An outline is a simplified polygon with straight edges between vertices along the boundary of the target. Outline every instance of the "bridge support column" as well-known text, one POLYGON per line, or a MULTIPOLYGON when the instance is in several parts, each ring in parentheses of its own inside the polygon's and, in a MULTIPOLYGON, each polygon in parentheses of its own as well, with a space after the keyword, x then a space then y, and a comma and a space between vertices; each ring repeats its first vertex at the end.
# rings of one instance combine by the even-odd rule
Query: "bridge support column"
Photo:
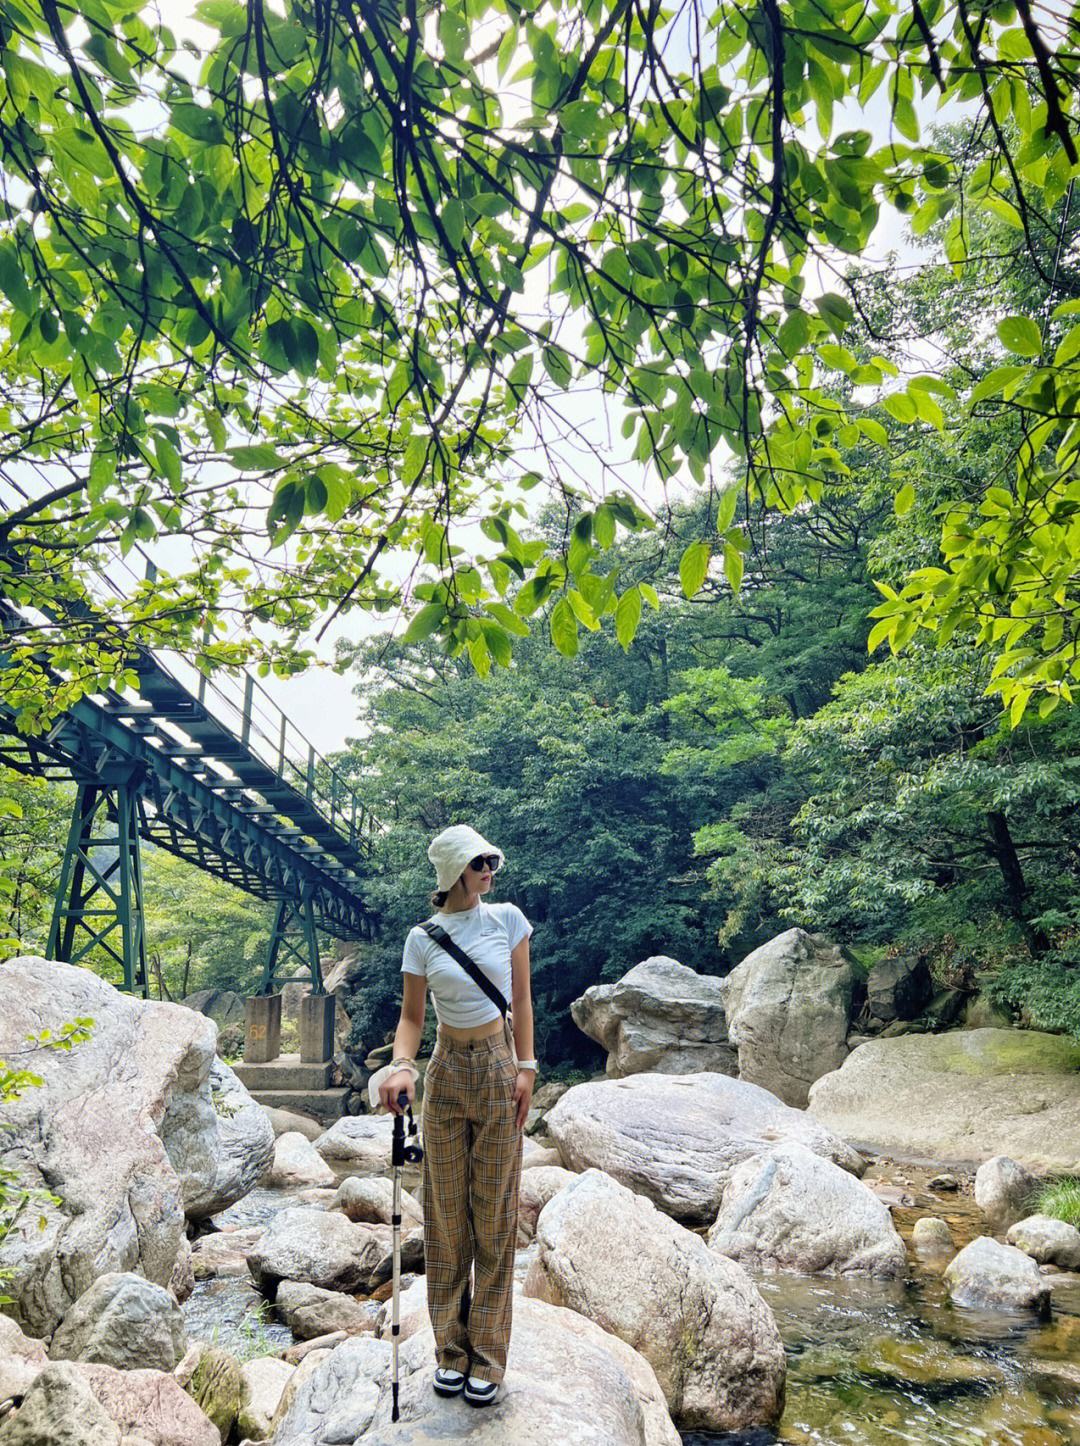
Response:
POLYGON ((145 954, 143 891, 139 837, 141 824, 138 785, 142 775, 129 769, 113 771, 107 767, 102 770, 100 784, 79 784, 74 806, 48 940, 47 956, 77 965, 98 948, 111 958, 122 973, 118 988, 147 997, 149 993, 145 954), (106 864, 99 859, 101 850, 107 850, 111 860, 106 864), (106 834, 105 825, 114 821, 116 831, 106 834))
POLYGON ((333 1058, 334 1050, 335 995, 315 994, 302 998, 300 1006, 300 1058, 303 1063, 322 1063, 333 1058))
POLYGON ((244 1064, 264 1064, 277 1059, 280 1053, 281 1017, 282 996, 278 994, 247 997, 245 1001, 245 1035, 244 1064))

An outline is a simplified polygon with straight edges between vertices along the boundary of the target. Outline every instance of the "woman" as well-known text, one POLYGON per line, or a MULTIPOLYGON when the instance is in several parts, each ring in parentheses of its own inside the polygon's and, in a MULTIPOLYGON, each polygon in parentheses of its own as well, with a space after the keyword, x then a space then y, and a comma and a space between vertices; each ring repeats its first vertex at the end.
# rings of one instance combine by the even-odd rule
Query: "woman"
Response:
POLYGON ((510 1333, 523 1129, 535 1083, 529 944, 532 926, 516 905, 484 903, 504 855, 470 827, 458 824, 439 833, 426 851, 437 872, 436 912, 426 926, 413 927, 406 940, 403 959, 403 1000, 390 1074, 379 1089, 382 1103, 395 1114, 402 1089, 413 1103, 416 1056, 424 1024, 426 989, 430 984, 438 1025, 436 1044, 425 1076, 423 1193, 426 1293, 438 1358, 433 1387, 441 1395, 459 1394, 476 1406, 493 1403, 505 1373, 510 1333), (514 1037, 500 1007, 428 930, 434 925, 462 952, 511 1006, 514 1037))

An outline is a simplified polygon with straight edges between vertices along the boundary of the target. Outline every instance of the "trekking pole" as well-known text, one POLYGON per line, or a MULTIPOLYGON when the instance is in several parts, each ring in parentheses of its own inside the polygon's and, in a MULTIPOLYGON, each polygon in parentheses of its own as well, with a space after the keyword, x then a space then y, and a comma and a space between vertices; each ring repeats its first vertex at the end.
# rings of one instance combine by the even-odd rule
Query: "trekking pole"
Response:
MULTIPOLYGON (((401 1251, 401 1219, 402 1169, 405 1163, 419 1163, 423 1158, 423 1151, 418 1141, 413 1140, 406 1145, 404 1113, 397 1113, 394 1118, 392 1143, 393 1191, 392 1222, 393 1241, 392 1254, 392 1308, 391 1327, 392 1349, 392 1422, 399 1420, 399 1371, 398 1360, 400 1325, 399 1310, 401 1251)), ((407 1092, 403 1089, 398 1096, 398 1109, 408 1113, 410 1138, 417 1136, 417 1126, 409 1105, 407 1092)))

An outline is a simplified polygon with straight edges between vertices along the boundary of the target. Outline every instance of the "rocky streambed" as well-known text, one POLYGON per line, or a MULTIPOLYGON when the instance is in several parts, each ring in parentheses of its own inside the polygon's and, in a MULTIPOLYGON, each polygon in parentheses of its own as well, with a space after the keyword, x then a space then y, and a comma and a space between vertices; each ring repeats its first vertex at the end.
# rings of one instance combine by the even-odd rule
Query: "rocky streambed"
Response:
MULTIPOLYGON (((1030 1313, 976 1310, 951 1304, 939 1261, 922 1259, 910 1240, 915 1221, 930 1214, 947 1222, 957 1249, 983 1233, 987 1224, 973 1197, 973 1172, 953 1168, 956 1190, 931 1187, 942 1169, 882 1159, 872 1161, 862 1181, 885 1201, 908 1249, 908 1270, 898 1279, 755 1273, 754 1283, 774 1315, 784 1343, 787 1371, 785 1408, 777 1429, 726 1433, 682 1431, 682 1446, 763 1446, 777 1442, 829 1446, 1080 1446, 1080 1274, 1050 1271, 1054 1306, 1049 1320, 1030 1313)), ((183 1308, 189 1337, 212 1341, 239 1356, 284 1351, 296 1339, 244 1274, 201 1279, 183 1308)), ((311 1196, 301 1188, 260 1187, 209 1223, 240 1240, 268 1224, 276 1213, 311 1196)), ((523 1282, 537 1250, 533 1243, 518 1250, 518 1281, 523 1282)))

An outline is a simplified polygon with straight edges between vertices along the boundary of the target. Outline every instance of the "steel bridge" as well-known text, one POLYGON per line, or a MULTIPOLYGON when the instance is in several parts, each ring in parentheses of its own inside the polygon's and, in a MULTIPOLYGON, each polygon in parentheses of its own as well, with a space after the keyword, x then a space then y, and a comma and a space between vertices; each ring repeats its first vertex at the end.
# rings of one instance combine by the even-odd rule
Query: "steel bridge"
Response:
MULTIPOLYGON (((317 930, 348 941, 372 937, 374 920, 362 897, 373 832, 379 827, 345 778, 317 753, 251 675, 183 681, 160 654, 142 651, 137 661, 138 692, 112 691, 83 697, 40 737, 19 732, 13 712, 0 703, 0 762, 35 776, 73 779, 77 788, 48 942, 48 957, 76 963, 99 947, 122 969, 124 990, 148 995, 140 842, 145 840, 277 907, 259 993, 309 975, 284 974, 286 967, 308 969, 313 993, 323 993, 317 930)), ((0 601, 0 667, 11 662, 11 646, 28 621, 7 602, 0 601)))

